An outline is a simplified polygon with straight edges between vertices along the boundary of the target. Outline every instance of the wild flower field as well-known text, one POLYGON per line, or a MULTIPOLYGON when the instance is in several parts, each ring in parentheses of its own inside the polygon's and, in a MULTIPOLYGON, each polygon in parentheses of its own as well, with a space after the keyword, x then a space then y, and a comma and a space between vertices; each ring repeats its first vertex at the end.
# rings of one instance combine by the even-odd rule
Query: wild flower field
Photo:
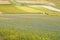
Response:
POLYGON ((58 16, 48 16, 34 15, 20 15, 22 14, 18 15, 20 14, 16 15, 12 14, 14 15, 10 15, 0 16, 0 40, 60 40, 60 17, 58 16))

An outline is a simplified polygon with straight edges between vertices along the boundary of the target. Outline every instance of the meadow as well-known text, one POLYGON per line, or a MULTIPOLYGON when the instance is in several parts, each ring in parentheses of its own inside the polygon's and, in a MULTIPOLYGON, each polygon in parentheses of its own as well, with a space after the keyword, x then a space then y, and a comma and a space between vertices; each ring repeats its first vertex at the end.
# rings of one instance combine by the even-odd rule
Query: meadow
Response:
POLYGON ((4 5, 0 4, 0 12, 2 12, 2 14, 43 14, 43 16, 45 12, 46 15, 55 15, 60 16, 60 12, 58 12, 44 8, 39 6, 34 7, 30 7, 33 5, 28 6, 30 5, 23 6, 19 6, 11 4, 4 4, 6 5, 2 4, 4 5))
POLYGON ((39 15, 31 15, 33 14, 29 15, 25 15, 19 14, 21 15, 17 14, 19 15, 14 14, 16 15, 12 14, 14 15, 7 15, 9 14, 1 16, 0 17, 0 40, 60 40, 60 17, 58 16, 44 16, 37 14, 39 15))
MULTIPOLYGON (((34 5, 28 5, 24 4, 20 5, 21 4, 14 4, 12 1, 12 4, 4 4, 6 5, 2 4, 4 5, 0 4, 0 40, 60 40, 60 12, 55 11, 44 8, 39 6, 33 7, 32 6, 34 5)), ((59 4, 60 6, 59 1, 51 0, 49 1, 55 3, 55 6, 53 7, 60 8, 59 6, 59 4)), ((49 5, 49 3, 44 4, 42 5, 47 5, 45 4, 49 5)), ((50 6, 52 6, 51 4, 50 6)))

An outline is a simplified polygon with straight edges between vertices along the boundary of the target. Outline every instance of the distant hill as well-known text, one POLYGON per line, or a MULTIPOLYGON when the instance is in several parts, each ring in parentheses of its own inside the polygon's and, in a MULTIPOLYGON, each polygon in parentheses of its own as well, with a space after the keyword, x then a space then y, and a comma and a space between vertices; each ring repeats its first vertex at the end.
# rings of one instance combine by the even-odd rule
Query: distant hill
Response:
POLYGON ((54 8, 55 7, 59 9, 60 9, 60 0, 49 0, 47 1, 51 2, 55 4, 54 8))
MULTIPOLYGON (((13 3, 14 3, 18 4, 16 3, 20 1, 21 1, 25 3, 26 1, 29 2, 33 2, 37 3, 37 2, 41 3, 45 5, 51 5, 59 9, 60 9, 60 0, 8 0, 11 1, 13 3)), ((22 2, 20 2, 20 3, 21 3, 22 2)))

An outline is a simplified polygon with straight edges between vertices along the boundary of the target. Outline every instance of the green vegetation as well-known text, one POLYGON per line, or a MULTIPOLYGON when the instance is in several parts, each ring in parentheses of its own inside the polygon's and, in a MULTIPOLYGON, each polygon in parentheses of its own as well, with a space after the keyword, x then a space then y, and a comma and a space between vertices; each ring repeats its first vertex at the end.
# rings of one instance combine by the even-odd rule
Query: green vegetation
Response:
POLYGON ((11 28, 13 29, 7 28, 9 29, 5 28, 0 28, 0 36, 1 38, 0 39, 3 38, 3 40, 59 40, 60 39, 59 36, 60 36, 59 32, 50 31, 52 32, 48 31, 44 31, 46 30, 42 31, 41 30, 37 31, 35 30, 29 31, 23 31, 21 29, 17 30, 17 28, 11 28), (17 31, 21 30, 20 32, 17 31))
MULTIPOLYGON (((20 4, 7 4, 5 5, 4 4, 2 5, 2 4, 0 4, 0 12, 2 12, 2 14, 0 14, 0 40, 60 40, 60 12, 53 11, 42 7, 39 7, 40 6, 32 7, 22 3, 21 5, 20 4), (30 14, 30 15, 21 15, 21 14, 30 14), (49 15, 56 15, 56 16, 49 16, 49 15), (38 14, 38 15, 33 15, 33 14, 38 14), (41 16, 40 14, 42 14, 41 16), (32 14, 32 15, 31 15, 32 14), (48 15, 48 16, 47 15, 48 15)), ((58 2, 55 3, 55 1, 54 0, 52 0, 52 2, 54 2, 54 3, 57 5, 55 6, 56 8, 60 8, 58 5, 60 5, 58 2)), ((45 4, 48 5, 48 3, 45 4)), ((51 3, 51 0, 50 0, 51 3)), ((47 1, 48 2, 48 1, 47 1)))
POLYGON ((6 14, 32 14, 35 13, 36 10, 36 13, 38 13, 38 10, 32 9, 32 8, 29 8, 25 6, 20 6, 17 8, 16 6, 13 5, 0 5, 0 11, 6 14), (23 7, 23 8, 20 8, 20 7, 23 7), (23 10, 26 9, 26 10, 23 10), (24 9, 23 8, 24 8, 24 9), (28 10, 29 10, 29 11, 28 10))
POLYGON ((37 10, 40 10, 40 13, 45 13, 47 15, 58 15, 59 17, 60 13, 60 12, 53 11, 42 7, 38 6, 39 7, 29 7, 37 10))
POLYGON ((49 15, 59 15, 60 17, 60 12, 53 11, 42 7, 35 7, 25 6, 25 3, 23 6, 23 4, 20 6, 10 5, 12 4, 8 5, 7 4, 5 5, 1 5, 0 3, 0 12, 2 12, 4 14, 41 14, 45 13, 49 15))
POLYGON ((54 8, 55 7, 59 9, 60 9, 60 0, 47 0, 55 4, 54 8))
MULTIPOLYGON (((4 5, 0 4, 0 12, 2 12, 2 14, 0 14, 0 40, 60 40, 60 12, 53 11, 39 6, 36 6, 36 7, 32 7, 23 3, 22 4, 17 4, 15 3, 15 4, 6 4, 6 5, 3 4, 4 5), (30 15, 21 15, 21 14, 30 14, 30 15), (56 15, 56 16, 49 16, 49 15, 56 15), (37 15, 33 15, 33 14, 37 14, 37 15), (40 14, 42 14, 41 16, 40 14), (31 14, 32 14, 32 15, 31 14), (47 15, 48 15, 48 16, 47 15)), ((50 0, 50 2, 52 1, 53 3, 55 3, 56 6, 53 7, 60 8, 59 4, 60 5, 58 1, 55 0, 50 0)), ((49 1, 46 1, 47 3, 41 5, 50 5, 48 4, 49 1)), ((14 0, 11 0, 14 1, 14 0)), ((13 3, 13 2, 12 2, 13 3)), ((52 5, 51 5, 52 6, 52 5)))
POLYGON ((26 17, 24 16, 24 17, 20 17, 22 15, 13 18, 12 16, 10 17, 10 16, 7 16, 8 18, 5 18, 5 16, 3 18, 0 18, 0 39, 3 39, 3 40, 60 40, 60 17, 59 16, 40 16, 40 15, 39 16, 36 16, 34 17, 34 16, 32 16, 30 18, 27 16, 26 17), (12 18, 11 18, 12 17, 12 18), (24 18, 25 17, 25 18, 24 18))
POLYGON ((56 3, 55 5, 57 5, 55 7, 59 9, 60 9, 60 3, 56 3))
POLYGON ((17 14, 28 13, 24 11, 16 8, 15 6, 14 8, 14 5, 9 4, 11 5, 7 4, 9 5, 5 4, 7 5, 0 5, 0 11, 7 14, 17 14))

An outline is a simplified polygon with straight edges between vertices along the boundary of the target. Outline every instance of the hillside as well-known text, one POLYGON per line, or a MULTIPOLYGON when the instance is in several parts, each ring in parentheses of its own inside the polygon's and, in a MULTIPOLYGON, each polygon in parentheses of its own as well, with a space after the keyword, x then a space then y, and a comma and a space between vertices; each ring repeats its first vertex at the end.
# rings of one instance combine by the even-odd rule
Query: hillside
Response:
POLYGON ((38 5, 42 4, 45 5, 49 5, 57 8, 60 9, 60 0, 10 0, 10 2, 14 4, 26 3, 30 3, 31 5, 32 2, 36 2, 34 3, 33 4, 40 4, 38 5), (20 2, 21 3, 19 3, 19 2, 20 2), (37 2, 38 2, 39 3, 37 3, 37 2))
POLYGON ((37 7, 33 6, 20 6, 8 5, 0 5, 0 12, 2 12, 4 14, 36 14, 49 15, 60 15, 60 12, 59 12, 45 8, 40 6, 35 6, 37 7))
MULTIPOLYGON (((60 14, 60 12, 53 10, 54 9, 58 10, 60 7, 56 5, 60 5, 58 2, 58 1, 55 3, 56 0, 55 1, 54 0, 52 1, 51 0, 35 0, 34 3, 33 2, 30 2, 31 0, 29 2, 24 1, 20 3, 20 2, 17 3, 16 1, 13 0, 11 1, 12 4, 0 4, 0 12, 4 13, 4 14, 43 14, 43 13, 47 13, 48 15, 51 15, 52 14, 52 15, 55 15, 56 14, 56 15, 59 15, 60 14), (49 8, 45 8, 45 7, 38 6, 38 5, 48 6, 49 8), (39 3, 37 3, 36 1, 39 1, 39 3), (35 5, 34 7, 30 7, 32 6, 35 5), (50 9, 49 8, 52 8, 52 10, 50 9), (23 2, 25 2, 23 3, 23 2), (37 5, 37 4, 39 4, 37 5), (29 6, 29 5, 31 5, 29 6), (35 6, 37 6, 35 7, 35 6)), ((32 0, 33 1, 33 0, 32 0)), ((59 11, 60 11, 60 10, 59 11)))

